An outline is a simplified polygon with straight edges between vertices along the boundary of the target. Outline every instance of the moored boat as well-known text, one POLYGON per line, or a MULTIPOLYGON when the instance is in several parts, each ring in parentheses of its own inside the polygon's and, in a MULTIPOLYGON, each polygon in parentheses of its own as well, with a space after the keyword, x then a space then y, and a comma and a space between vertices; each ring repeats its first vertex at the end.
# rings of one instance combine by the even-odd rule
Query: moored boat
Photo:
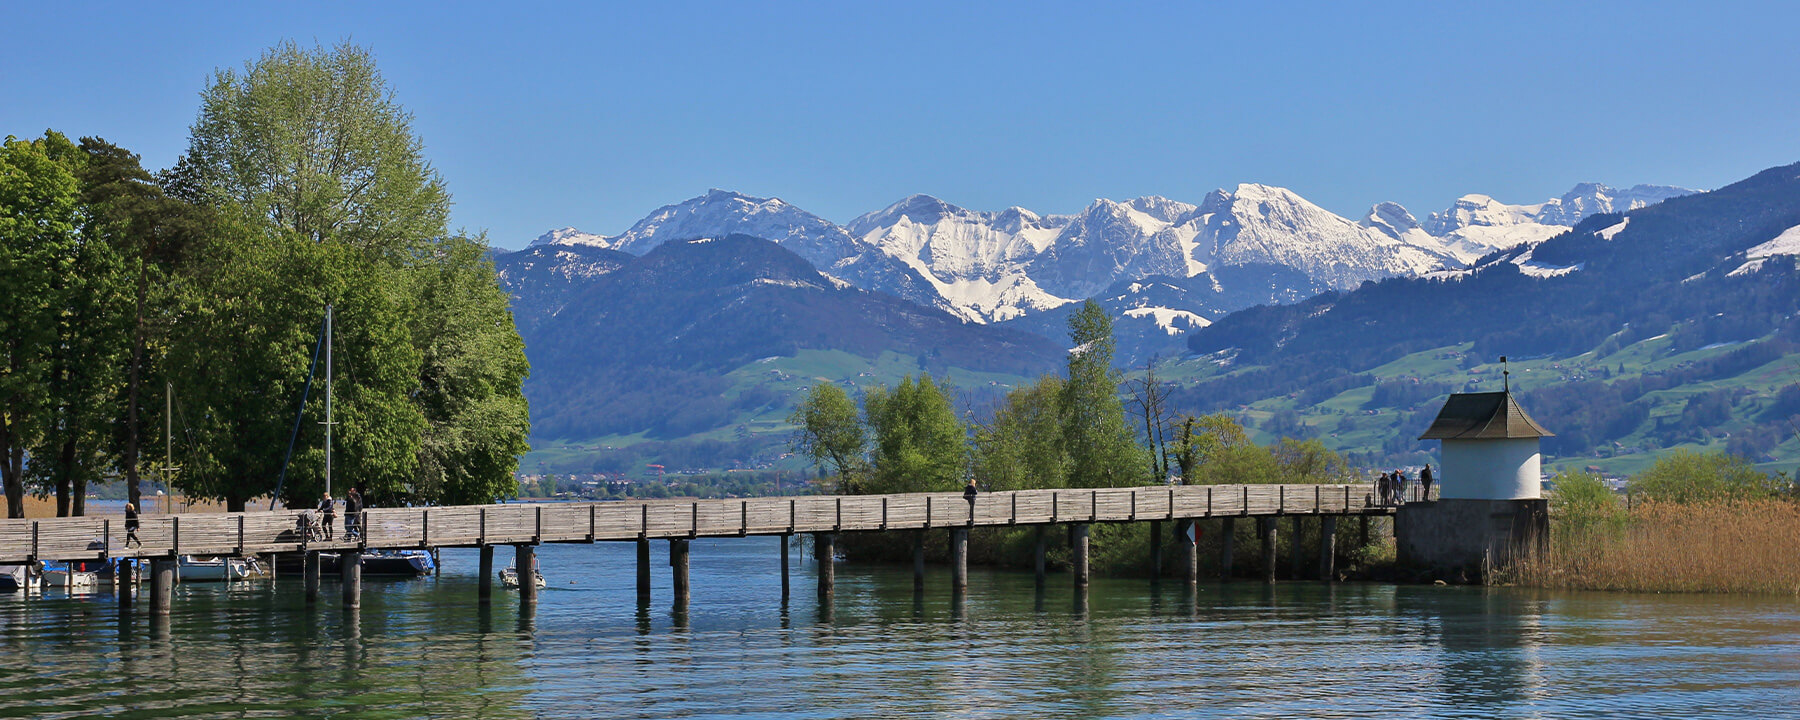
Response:
MULTIPOLYGON (((516 567, 509 567, 499 571, 499 576, 502 586, 508 588, 518 588, 520 584, 519 574, 516 567)), ((543 588, 547 586, 547 582, 542 573, 534 569, 532 572, 535 577, 535 586, 539 588, 543 588)))
POLYGON ((259 560, 253 557, 236 557, 184 555, 178 559, 178 574, 182 581, 232 581, 264 578, 269 575, 259 560))

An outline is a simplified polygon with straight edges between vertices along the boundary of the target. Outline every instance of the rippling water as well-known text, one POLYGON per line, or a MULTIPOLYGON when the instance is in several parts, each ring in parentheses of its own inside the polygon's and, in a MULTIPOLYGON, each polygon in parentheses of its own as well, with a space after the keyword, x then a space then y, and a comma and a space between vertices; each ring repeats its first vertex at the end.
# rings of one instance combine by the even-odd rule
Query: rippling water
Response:
POLYGON ((406 581, 366 580, 360 613, 345 612, 329 579, 316 606, 305 605, 298 578, 229 587, 192 583, 180 586, 168 624, 154 625, 143 603, 122 617, 112 596, 0 596, 0 717, 684 717, 745 716, 823 718, 956 717, 1724 717, 1800 715, 1800 606, 1790 599, 1559 593, 1503 589, 1301 584, 1208 584, 1192 595, 1139 580, 1097 579, 1083 602, 1060 575, 1038 596, 1029 574, 973 572, 966 600, 952 600, 945 568, 933 568, 924 597, 914 597, 908 569, 840 565, 836 601, 827 609, 814 601, 811 563, 795 561, 793 600, 781 605, 776 540, 750 538, 693 543, 693 600, 684 614, 670 608, 665 544, 657 543, 656 598, 647 609, 637 606, 631 545, 545 546, 539 553, 550 583, 534 613, 522 614, 513 595, 497 588, 490 608, 477 605, 473 552, 447 552, 441 578, 406 581))

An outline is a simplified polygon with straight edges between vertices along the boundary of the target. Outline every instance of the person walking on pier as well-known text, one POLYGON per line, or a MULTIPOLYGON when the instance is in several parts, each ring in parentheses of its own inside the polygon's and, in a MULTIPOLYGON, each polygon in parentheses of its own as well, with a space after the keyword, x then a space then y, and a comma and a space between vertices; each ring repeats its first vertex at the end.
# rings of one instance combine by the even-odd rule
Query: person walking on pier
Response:
POLYGON ((1430 465, 1426 464, 1422 470, 1419 477, 1422 493, 1422 500, 1429 500, 1434 478, 1430 465))
POLYGON ((139 525, 138 512, 134 504, 128 502, 125 506, 125 527, 127 535, 125 544, 127 548, 134 547, 141 547, 141 541, 137 536, 139 525))
POLYGON ((976 480, 971 477, 968 481, 963 494, 969 505, 970 511, 970 517, 972 522, 974 515, 974 507, 978 491, 976 480))
POLYGON ((1400 469, 1393 472, 1393 482, 1396 498, 1396 504, 1404 504, 1406 500, 1407 478, 1400 469))
POLYGON ((326 492, 323 496, 317 509, 322 518, 322 528, 325 541, 333 540, 333 527, 335 519, 335 505, 330 495, 326 492))
POLYGON ((347 491, 345 499, 345 519, 346 539, 355 539, 360 537, 362 533, 361 521, 360 515, 363 509, 363 505, 361 497, 357 490, 353 487, 347 491))

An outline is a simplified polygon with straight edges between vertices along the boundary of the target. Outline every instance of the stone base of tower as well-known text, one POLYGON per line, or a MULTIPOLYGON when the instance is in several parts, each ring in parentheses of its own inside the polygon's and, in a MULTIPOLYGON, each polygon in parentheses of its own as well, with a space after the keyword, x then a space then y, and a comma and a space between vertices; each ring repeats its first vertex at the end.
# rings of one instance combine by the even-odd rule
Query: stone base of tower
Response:
POLYGON ((1439 579, 1451 582, 1483 582, 1491 579, 1492 571, 1503 570, 1518 561, 1545 552, 1549 536, 1547 501, 1542 499, 1509 500, 1441 499, 1436 501, 1408 504, 1398 509, 1395 520, 1395 533, 1398 565, 1404 571, 1416 573, 1423 578, 1439 579))

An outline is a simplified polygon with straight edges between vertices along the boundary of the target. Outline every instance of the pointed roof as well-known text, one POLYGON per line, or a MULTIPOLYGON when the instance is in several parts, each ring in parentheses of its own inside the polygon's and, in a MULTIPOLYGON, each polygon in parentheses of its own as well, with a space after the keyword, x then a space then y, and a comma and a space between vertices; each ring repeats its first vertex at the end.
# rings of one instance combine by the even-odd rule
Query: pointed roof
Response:
POLYGON ((1526 414, 1509 392, 1452 393, 1430 427, 1419 439, 1423 440, 1434 439, 1499 439, 1553 437, 1554 433, 1547 431, 1526 414))

